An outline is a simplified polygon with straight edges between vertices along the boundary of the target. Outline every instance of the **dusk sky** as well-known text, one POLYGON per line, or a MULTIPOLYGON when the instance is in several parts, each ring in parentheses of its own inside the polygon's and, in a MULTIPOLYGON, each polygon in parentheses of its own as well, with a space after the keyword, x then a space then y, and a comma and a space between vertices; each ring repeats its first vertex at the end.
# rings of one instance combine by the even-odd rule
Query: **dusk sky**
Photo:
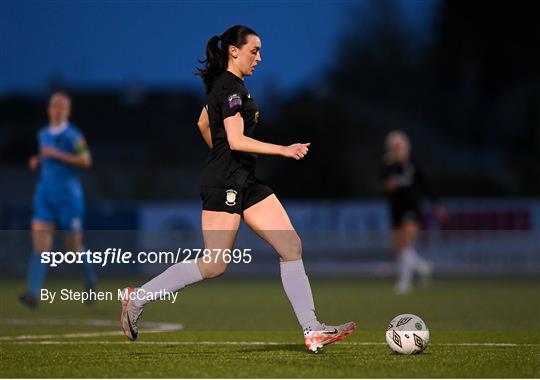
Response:
MULTIPOLYGON (((198 59, 203 57, 207 40, 213 35, 222 33, 227 27, 238 23, 248 25, 258 32, 262 39, 262 64, 249 86, 255 88, 271 82, 279 89, 290 90, 314 80, 320 71, 332 64, 336 50, 335 42, 350 23, 348 14, 351 7, 361 7, 369 20, 370 1, 345 2, 315 1, 272 2, 216 1, 153 1, 10 1, 0 2, 0 96, 16 92, 37 93, 47 90, 47 84, 51 75, 61 76, 70 87, 119 87, 132 84, 148 87, 155 86, 190 86, 203 90, 200 79, 193 75, 198 59)), ((395 3, 403 10, 404 21, 410 25, 420 39, 429 34, 430 16, 438 1, 409 0, 395 3)))

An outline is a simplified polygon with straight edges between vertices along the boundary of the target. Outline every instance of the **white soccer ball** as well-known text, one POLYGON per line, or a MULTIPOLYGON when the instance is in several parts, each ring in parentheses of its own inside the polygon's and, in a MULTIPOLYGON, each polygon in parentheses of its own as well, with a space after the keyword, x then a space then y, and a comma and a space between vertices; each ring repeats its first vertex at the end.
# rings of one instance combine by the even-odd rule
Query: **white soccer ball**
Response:
POLYGON ((394 352, 407 355, 420 353, 426 348, 429 342, 429 329, 422 319, 415 315, 411 314, 402 314, 395 317, 388 326, 386 333, 386 340, 388 345, 394 352))

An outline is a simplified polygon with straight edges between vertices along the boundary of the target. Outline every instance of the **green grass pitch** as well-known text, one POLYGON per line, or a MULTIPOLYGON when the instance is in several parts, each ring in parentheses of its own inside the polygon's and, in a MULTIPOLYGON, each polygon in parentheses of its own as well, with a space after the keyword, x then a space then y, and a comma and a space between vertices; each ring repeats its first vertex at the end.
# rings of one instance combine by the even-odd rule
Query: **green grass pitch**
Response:
MULTIPOLYGON (((404 297, 393 296, 391 282, 380 280, 329 280, 311 279, 318 315, 322 321, 332 324, 353 320, 357 322, 358 330, 343 342, 331 346, 315 355, 304 348, 302 335, 278 279, 235 280, 224 277, 187 288, 179 295, 177 303, 157 302, 147 307, 142 318, 139 341, 131 343, 118 333, 119 302, 102 302, 89 306, 73 302, 42 304, 38 310, 29 311, 17 302, 17 295, 24 284, 5 281, 0 283, 0 377, 116 377, 221 377, 308 377, 540 377, 540 283, 538 279, 524 280, 436 280, 431 286, 404 297), (431 332, 431 341, 424 353, 413 356, 393 355, 384 342, 384 332, 388 323, 396 314, 415 313, 425 320, 431 332), (183 325, 183 330, 170 332, 151 332, 157 322, 183 325)), ((81 289, 81 282, 56 280, 52 277, 46 286, 50 289, 70 288, 81 289)), ((100 290, 115 290, 135 281, 103 281, 100 290)))

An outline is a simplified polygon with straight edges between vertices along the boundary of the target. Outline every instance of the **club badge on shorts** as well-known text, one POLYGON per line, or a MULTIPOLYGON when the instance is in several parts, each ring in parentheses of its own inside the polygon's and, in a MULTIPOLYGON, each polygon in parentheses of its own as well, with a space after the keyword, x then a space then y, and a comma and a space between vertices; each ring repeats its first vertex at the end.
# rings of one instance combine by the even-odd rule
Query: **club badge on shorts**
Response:
POLYGON ((228 206, 232 206, 236 205, 236 201, 237 191, 236 191, 232 189, 228 189, 227 191, 226 189, 226 199, 225 204, 228 206))

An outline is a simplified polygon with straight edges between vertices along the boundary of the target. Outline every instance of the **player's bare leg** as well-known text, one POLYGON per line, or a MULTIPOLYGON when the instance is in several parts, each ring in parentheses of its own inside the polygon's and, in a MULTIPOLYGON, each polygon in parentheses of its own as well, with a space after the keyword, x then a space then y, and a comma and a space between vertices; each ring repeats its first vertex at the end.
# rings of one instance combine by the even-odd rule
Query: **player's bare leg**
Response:
MULTIPOLYGON (((66 251, 77 252, 84 252, 85 250, 83 244, 83 231, 77 230, 75 231, 64 231, 63 234, 64 240, 64 244, 66 251)), ((83 263, 84 269, 86 273, 86 291, 94 291, 96 284, 96 278, 95 271, 93 267, 92 263, 88 262, 88 259, 85 255, 83 258, 83 263)), ((87 305, 93 303, 93 301, 86 301, 87 305)))
POLYGON ((301 240, 294 229, 286 212, 276 196, 272 194, 260 202, 245 210, 243 216, 244 220, 249 227, 275 249, 280 257, 280 265, 282 282, 286 293, 304 333, 305 344, 310 350, 315 352, 328 345, 343 339, 349 334, 353 332, 356 327, 355 323, 351 322, 338 326, 327 326, 317 321, 310 284, 303 265, 301 240))
POLYGON ((28 274, 28 289, 19 295, 19 300, 26 305, 31 308, 37 307, 38 301, 38 294, 46 276, 47 270, 47 265, 41 263, 40 254, 43 252, 50 251, 52 248, 55 225, 46 221, 32 220, 32 232, 31 230, 33 252, 31 257, 28 274))
POLYGON ((222 254, 225 249, 233 249, 237 234, 240 224, 241 218, 239 214, 234 214, 218 211, 211 211, 203 210, 201 220, 204 243, 205 249, 210 250, 210 259, 206 260, 199 259, 197 263, 203 278, 213 278, 222 275, 226 270, 228 265, 225 261, 222 254))
MULTIPOLYGON (((240 215, 225 212, 209 211, 203 210, 202 215, 202 226, 205 249, 210 249, 210 254, 205 258, 201 257, 188 263, 177 263, 139 288, 125 288, 127 295, 137 292, 145 295, 150 293, 157 294, 161 292, 176 292, 187 286, 208 278, 218 277, 226 271, 227 264, 223 258, 222 251, 233 248, 240 222, 240 215)), ((144 305, 150 301, 143 297, 132 300, 126 299, 122 302, 121 325, 125 335, 131 340, 135 340, 138 335, 138 328, 137 323, 143 311, 144 305)))

